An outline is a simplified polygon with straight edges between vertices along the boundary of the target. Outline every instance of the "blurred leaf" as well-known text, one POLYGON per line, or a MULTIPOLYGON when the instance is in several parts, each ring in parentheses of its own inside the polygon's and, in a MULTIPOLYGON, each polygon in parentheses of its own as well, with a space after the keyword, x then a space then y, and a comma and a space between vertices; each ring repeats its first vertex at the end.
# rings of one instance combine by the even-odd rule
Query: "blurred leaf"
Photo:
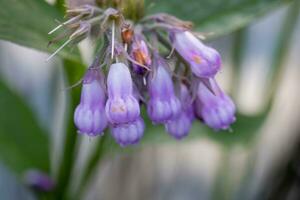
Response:
POLYGON ((209 38, 213 38, 227 34, 245 26, 257 18, 270 11, 292 0, 186 0, 182 1, 176 0, 147 0, 148 8, 148 13, 165 12, 172 14, 182 19, 192 21, 195 26, 195 30, 208 33, 213 32, 214 34, 210 35, 209 38))
MULTIPOLYGON (((60 43, 54 44, 49 47, 47 47, 48 42, 54 37, 47 34, 50 30, 57 26, 55 19, 62 21, 62 16, 56 8, 48 4, 43 0, 0 0, 0 39, 6 40, 25 46, 37 49, 46 52, 52 53, 62 44, 60 43)), ((77 48, 74 48, 72 52, 69 48, 65 48, 58 54, 65 58, 78 61, 79 59, 79 54, 77 48)))
MULTIPOLYGON (((206 126, 201 122, 199 120, 195 120, 189 135, 181 141, 188 141, 203 137, 208 137, 226 146, 235 144, 239 143, 240 144, 245 144, 251 141, 254 137, 263 123, 267 113, 262 114, 257 116, 247 116, 239 114, 237 116, 237 120, 232 126, 232 131, 216 131, 206 126)), ((150 121, 147 121, 146 127, 147 126, 144 138, 142 139, 142 143, 147 143, 149 142, 153 143, 157 143, 167 141, 176 141, 167 134, 163 126, 153 126, 150 121)))
POLYGON ((1 199, 8 200, 21 200, 19 199, 26 200, 35 200, 37 199, 30 189, 23 184, 20 183, 19 179, 15 175, 15 174, 10 171, 7 167, 3 166, 1 162, 0 163, 0 189, 1 199))
POLYGON ((0 120, 0 160, 6 165, 16 172, 20 173, 24 170, 31 168, 37 168, 46 172, 49 170, 49 142, 47 139, 47 134, 39 126, 32 112, 31 111, 20 98, 11 91, 0 81, 0 105, 1 109, 0 120))
MULTIPOLYGON (((68 186, 71 179, 71 175, 72 169, 74 165, 75 159, 77 155, 75 150, 76 148, 76 144, 78 136, 77 130, 74 124, 73 115, 74 111, 80 100, 81 87, 76 87, 71 89, 67 98, 66 119, 66 125, 65 138, 63 148, 63 153, 61 162, 59 166, 57 177, 57 183, 55 191, 55 199, 66 199, 68 186)), ((63 59, 64 66, 64 70, 66 74, 66 81, 70 84, 77 82, 82 78, 86 69, 85 66, 80 63, 71 61, 72 60, 63 59)))
POLYGON ((236 117, 237 121, 233 124, 230 131, 219 131, 217 132, 212 130, 205 127, 206 131, 204 132, 206 136, 211 138, 216 141, 221 143, 226 146, 228 146, 239 143, 242 144, 246 144, 251 143, 254 139, 256 135, 259 131, 265 120, 269 112, 265 112, 255 116, 246 116, 238 113, 236 117))
MULTIPOLYGON (((232 130, 220 131, 216 131, 206 126, 201 122, 199 120, 195 120, 192 127, 189 135, 180 142, 187 142, 192 141, 203 138, 209 138, 225 146, 228 146, 236 144, 248 144, 255 139, 255 135, 259 132, 259 130, 264 122, 269 112, 267 110, 266 112, 253 116, 246 116, 241 114, 237 114, 237 120, 231 127, 232 130)), ((106 144, 105 151, 112 152, 118 150, 122 152, 126 152, 131 151, 144 145, 152 144, 169 143, 176 143, 177 141, 168 134, 165 130, 163 125, 153 125, 149 118, 144 114, 145 124, 146 126, 144 135, 141 141, 141 145, 131 147, 123 148, 119 147, 115 142, 112 137, 108 137, 104 145, 106 144)))
MULTIPOLYGON (((205 137, 210 138, 222 145, 226 147, 236 144, 247 144, 251 143, 260 129, 268 114, 269 108, 265 112, 255 116, 248 116, 237 114, 237 120, 232 126, 232 131, 222 131, 216 132, 202 124, 199 120, 195 120, 195 121, 189 135, 186 138, 178 142, 185 142, 198 140, 205 137)), ((93 153, 88 163, 87 168, 83 170, 84 178, 80 185, 80 189, 76 195, 78 197, 80 197, 82 192, 85 188, 88 181, 92 173, 96 168, 98 163, 103 159, 104 155, 116 153, 116 152, 129 153, 138 149, 146 145, 152 144, 171 143, 175 143, 178 141, 173 138, 165 131, 164 126, 160 125, 153 126, 150 120, 146 115, 145 109, 143 109, 143 117, 145 120, 145 126, 146 124, 145 132, 140 144, 135 146, 131 146, 124 148, 121 147, 117 144, 109 133, 109 131, 105 131, 105 136, 98 140, 97 147, 93 153)))

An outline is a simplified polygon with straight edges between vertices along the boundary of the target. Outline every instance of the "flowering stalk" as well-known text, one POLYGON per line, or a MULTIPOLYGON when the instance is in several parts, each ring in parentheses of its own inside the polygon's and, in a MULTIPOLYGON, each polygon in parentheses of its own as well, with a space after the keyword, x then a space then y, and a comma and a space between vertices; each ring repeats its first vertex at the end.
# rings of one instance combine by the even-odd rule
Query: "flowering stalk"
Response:
MULTIPOLYGON (((102 136, 104 130, 108 127, 113 138, 123 147, 136 144, 141 140, 145 128, 144 121, 140 114, 140 107, 144 105, 147 107, 147 114, 154 124, 164 124, 167 132, 176 139, 181 139, 188 134, 196 115, 207 125, 216 130, 223 129, 228 129, 235 120, 235 106, 231 99, 220 89, 214 78, 221 66, 221 56, 215 49, 205 45, 191 29, 192 24, 163 13, 148 16, 140 20, 130 15, 122 13, 119 7, 121 3, 112 8, 108 7, 104 1, 99 1, 103 8, 90 5, 84 5, 67 11, 68 20, 49 33, 52 34, 60 28, 65 28, 63 36, 67 40, 49 59, 65 46, 69 44, 76 44, 89 36, 98 39, 107 38, 108 44, 101 48, 101 59, 96 58, 92 67, 87 70, 86 74, 83 78, 81 100, 75 111, 74 120, 79 133, 83 133, 90 136, 102 136), (159 43, 170 48, 171 54, 164 60, 159 48, 159 43), (131 21, 125 18, 131 16, 131 21), (178 87, 175 87, 174 81, 178 87)), ((133 4, 139 6, 137 0, 127 0, 129 8, 133 8, 133 4)))

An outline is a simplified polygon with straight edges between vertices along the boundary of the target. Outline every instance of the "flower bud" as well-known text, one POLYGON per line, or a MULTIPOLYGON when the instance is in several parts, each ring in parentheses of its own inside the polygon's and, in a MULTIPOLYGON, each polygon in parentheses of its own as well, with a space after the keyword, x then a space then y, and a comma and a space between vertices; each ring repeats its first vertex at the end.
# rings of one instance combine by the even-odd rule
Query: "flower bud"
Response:
POLYGON ((90 136, 102 135, 104 130, 107 125, 107 120, 104 111, 105 99, 106 99, 103 87, 101 74, 99 69, 92 69, 90 68, 85 75, 83 81, 81 96, 80 104, 76 107, 74 117, 74 121, 79 133, 86 134, 90 136))
POLYGON ((193 73, 199 77, 213 77, 217 73, 220 68, 221 64, 221 58, 219 53, 214 49, 205 45, 192 34, 188 31, 175 31, 170 34, 170 38, 174 46, 177 51, 189 64, 193 73))
POLYGON ((209 79, 208 83, 210 88, 209 89, 205 83, 200 81, 197 94, 199 102, 198 103, 199 108, 198 108, 202 118, 205 124, 212 128, 216 130, 224 129, 228 129, 235 120, 235 106, 233 102, 230 97, 221 90, 214 79, 209 79))
POLYGON ((156 69, 152 71, 152 75, 151 73, 148 80, 148 90, 150 98, 147 107, 147 111, 150 118, 154 123, 164 123, 171 119, 176 118, 179 113, 181 108, 180 103, 178 99, 175 95, 172 81, 170 76, 166 68, 168 67, 164 61, 156 55, 155 57, 155 61, 154 65, 156 69))
POLYGON ((172 136, 176 139, 181 139, 186 136, 187 136, 189 132, 192 125, 192 121, 194 120, 194 114, 192 100, 191 95, 190 95, 187 87, 183 84, 181 84, 180 89, 180 95, 181 107, 182 109, 180 113, 177 117, 173 119, 168 121, 165 125, 166 131, 172 136))
MULTIPOLYGON (((130 54, 133 59, 138 63, 145 66, 150 66, 151 64, 152 63, 150 54, 147 46, 146 43, 140 35, 136 35, 131 46, 131 50, 130 54)), ((146 69, 141 66, 138 65, 133 63, 133 65, 132 63, 133 69, 136 73, 141 74, 145 73, 146 69)))
POLYGON ((106 115, 110 123, 114 124, 131 122, 136 120, 140 116, 140 111, 139 104, 137 100, 133 95, 133 85, 130 73, 128 68, 125 64, 121 63, 116 63, 111 66, 108 75, 107 82, 108 98, 105 109, 106 111, 106 115))
POLYGON ((130 145, 136 144, 139 142, 143 135, 144 129, 144 124, 143 120, 140 117, 135 120, 135 121, 123 124, 119 124, 113 125, 111 129, 111 133, 114 138, 118 144, 119 144, 123 147, 130 145))

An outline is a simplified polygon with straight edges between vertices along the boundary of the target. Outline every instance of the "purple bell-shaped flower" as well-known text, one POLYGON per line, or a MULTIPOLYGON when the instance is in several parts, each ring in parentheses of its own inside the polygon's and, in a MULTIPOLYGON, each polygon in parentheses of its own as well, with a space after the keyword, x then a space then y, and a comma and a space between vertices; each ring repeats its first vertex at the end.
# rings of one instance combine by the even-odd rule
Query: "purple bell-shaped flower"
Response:
POLYGON ((187 86, 181 83, 180 88, 180 95, 181 107, 182 109, 180 113, 177 117, 173 119, 168 121, 165 125, 166 131, 172 136, 176 139, 181 139, 186 136, 187 136, 189 132, 192 125, 192 123, 195 117, 194 116, 193 105, 191 95, 190 96, 187 86))
POLYGON ((221 90, 218 85, 216 81, 212 78, 213 79, 204 80, 199 83, 197 95, 198 98, 196 106, 198 106, 198 114, 200 114, 205 124, 212 128, 216 130, 224 129, 228 129, 235 120, 235 111, 236 109, 234 104, 230 97, 221 90))
POLYGON ((123 124, 118 124, 112 125, 111 129, 111 133, 114 138, 115 138, 116 142, 122 146, 123 147, 130 145, 133 145, 138 143, 142 137, 144 132, 144 128, 145 128, 143 120, 140 117, 135 120, 135 121, 123 124))
POLYGON ((148 90, 150 98, 147 107, 147 111, 150 118, 154 123, 164 123, 178 116, 180 112, 181 108, 180 102, 174 93, 173 83, 167 68, 168 67, 164 60, 157 55, 155 55, 154 68, 148 78, 148 90))
POLYGON ((115 124, 133 122, 139 117, 140 113, 140 109, 139 104, 137 100, 133 94, 133 84, 129 69, 125 64, 121 63, 116 63, 111 65, 108 75, 107 82, 108 98, 105 109, 106 111, 106 115, 110 123, 115 124))
POLYGON ((221 64, 221 58, 219 53, 214 49, 205 45, 190 32, 188 31, 174 31, 170 33, 170 38, 176 51, 188 62, 190 66, 192 71, 196 76, 201 77, 212 77, 219 71, 221 64))
POLYGON ((104 80, 101 74, 100 69, 90 68, 85 75, 83 79, 83 83, 82 88, 80 104, 76 107, 74 117, 74 121, 79 133, 86 134, 90 136, 102 135, 104 130, 107 125, 107 119, 105 115, 104 108, 106 99, 102 81, 104 80))

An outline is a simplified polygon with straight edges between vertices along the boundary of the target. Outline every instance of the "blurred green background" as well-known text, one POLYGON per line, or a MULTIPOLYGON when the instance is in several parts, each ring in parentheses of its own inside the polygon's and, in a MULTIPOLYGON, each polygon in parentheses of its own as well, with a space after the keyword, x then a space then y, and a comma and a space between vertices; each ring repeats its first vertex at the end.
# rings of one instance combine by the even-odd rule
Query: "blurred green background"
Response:
POLYGON ((196 31, 207 33, 207 43, 220 51, 223 59, 223 69, 217 78, 228 93, 232 96, 238 107, 237 121, 232 127, 232 131, 214 132, 196 121, 189 137, 177 143, 165 133, 162 127, 154 127, 148 122, 146 133, 139 146, 126 149, 119 148, 106 132, 105 140, 88 138, 77 135, 73 122, 73 109, 79 103, 80 86, 68 91, 67 87, 77 82, 83 76, 85 69, 91 62, 95 46, 91 40, 84 41, 77 47, 63 49, 56 58, 46 63, 45 59, 61 44, 47 45, 51 38, 47 33, 56 26, 55 20, 63 20, 65 3, 72 6, 93 1, 89 0, 82 1, 6 0, 0 0, 0 158, 0 199, 104 199, 147 200, 250 199, 300 199, 300 127, 299 123, 300 111, 299 69, 300 61, 300 42, 299 1, 285 0, 145 0, 145 13, 167 12, 185 20, 192 20, 196 31), (28 186, 24 178, 25 174, 34 168, 49 175, 55 182, 56 186, 52 192, 42 192, 28 186))

